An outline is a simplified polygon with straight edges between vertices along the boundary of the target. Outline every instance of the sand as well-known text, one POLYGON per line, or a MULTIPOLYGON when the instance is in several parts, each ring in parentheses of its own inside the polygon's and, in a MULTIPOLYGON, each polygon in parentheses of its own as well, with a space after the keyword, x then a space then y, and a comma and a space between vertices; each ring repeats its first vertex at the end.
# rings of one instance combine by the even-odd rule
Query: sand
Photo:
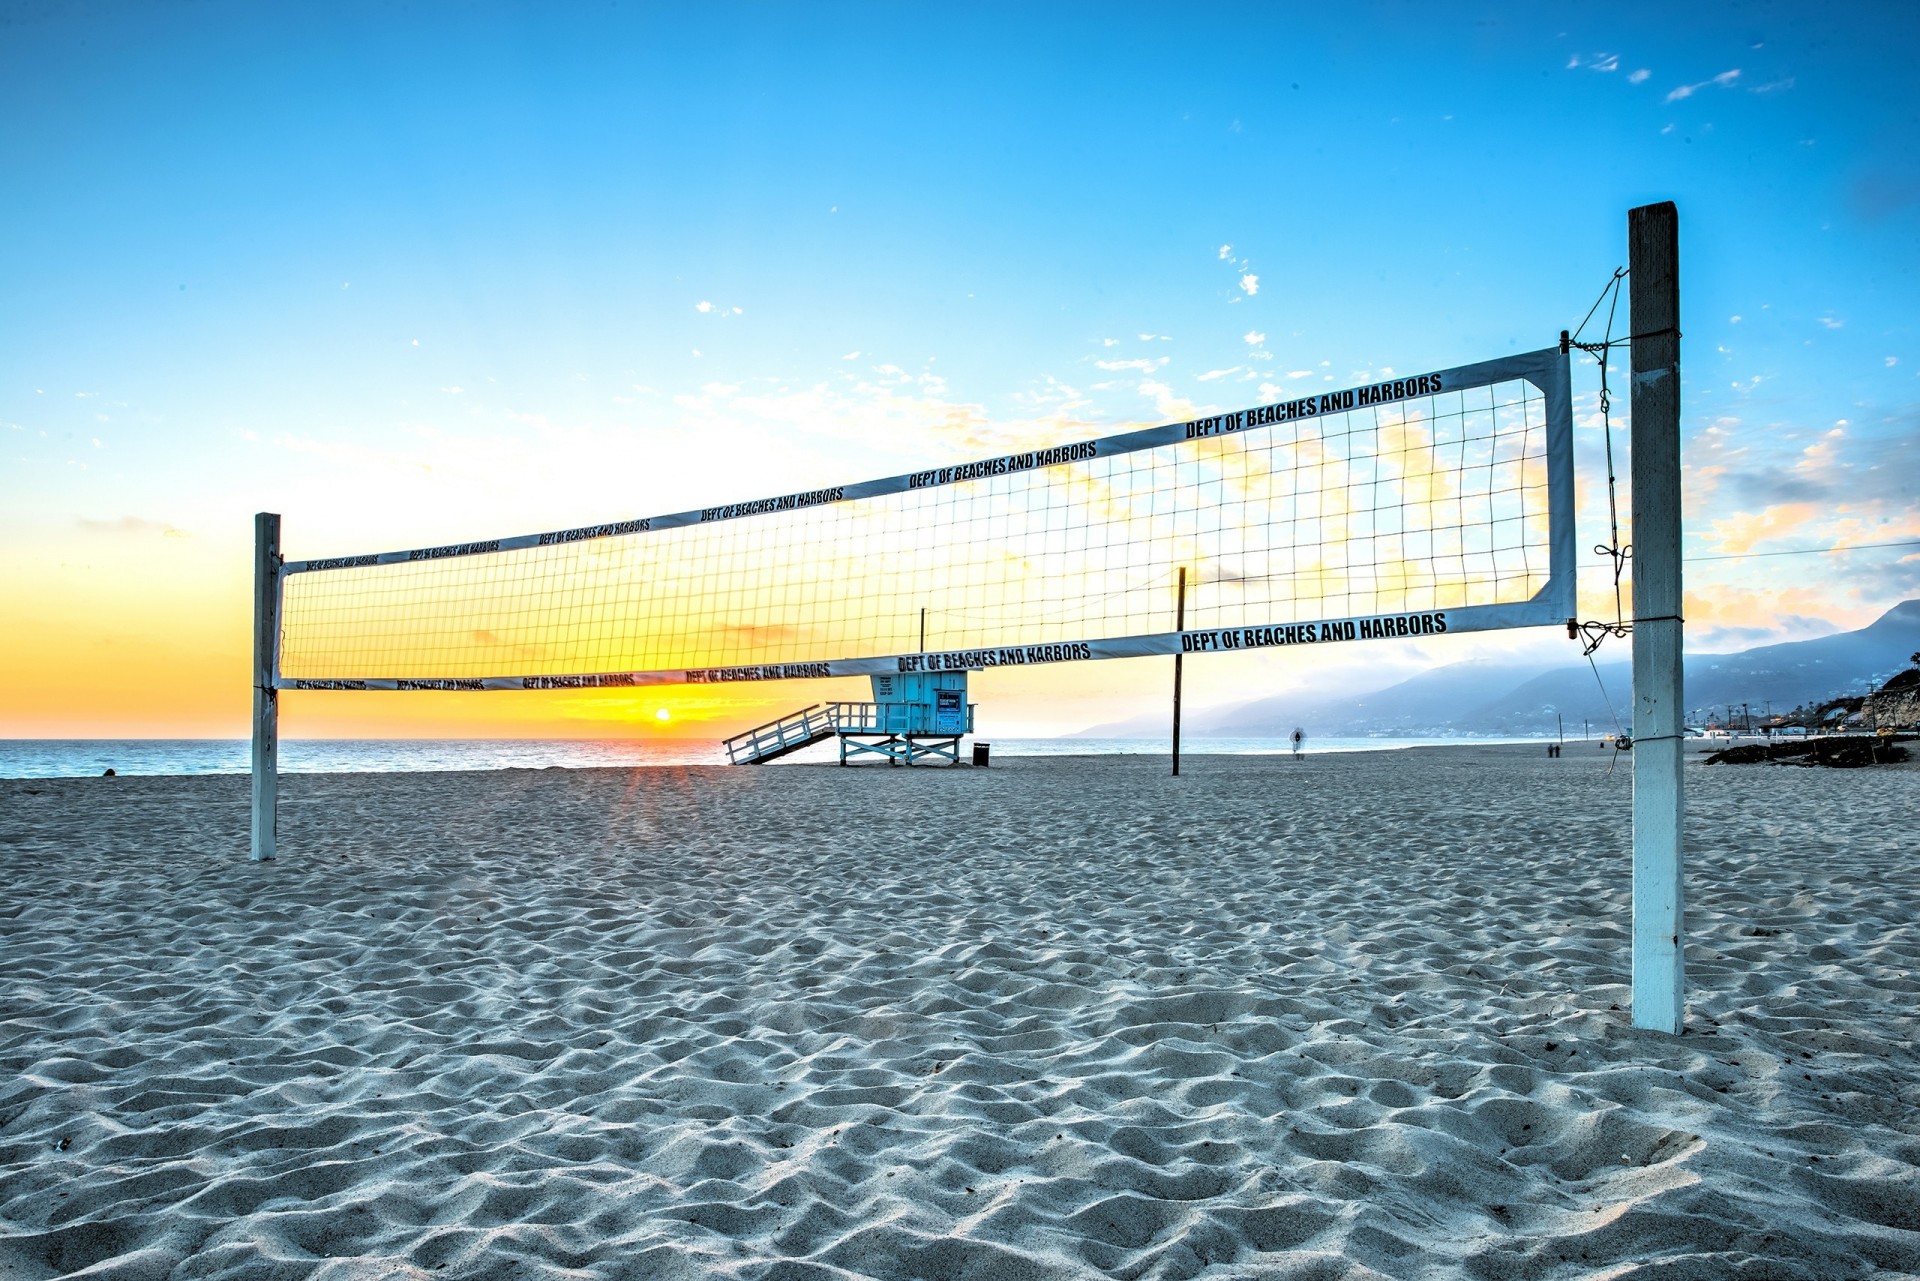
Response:
POLYGON ((135 778, 0 782, 0 1277, 1230 1278, 1838 1278, 1920 1274, 1920 771, 1689 766, 1689 1026, 1678 1039, 1629 1027, 1628 766, 1576 744, 1558 762, 1531 746, 1268 758, 1189 757, 1178 781, 1154 758, 1002 760, 989 769, 686 768, 287 778, 278 862, 247 863, 244 778, 135 778))

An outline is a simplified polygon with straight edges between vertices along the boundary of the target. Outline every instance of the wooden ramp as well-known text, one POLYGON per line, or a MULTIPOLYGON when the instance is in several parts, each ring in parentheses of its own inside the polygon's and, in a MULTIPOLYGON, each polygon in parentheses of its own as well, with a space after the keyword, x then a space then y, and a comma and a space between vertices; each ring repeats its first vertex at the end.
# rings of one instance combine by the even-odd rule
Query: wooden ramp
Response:
POLYGON ((833 736, 837 729, 835 716, 816 704, 725 740, 724 744, 731 764, 759 764, 771 761, 833 736))

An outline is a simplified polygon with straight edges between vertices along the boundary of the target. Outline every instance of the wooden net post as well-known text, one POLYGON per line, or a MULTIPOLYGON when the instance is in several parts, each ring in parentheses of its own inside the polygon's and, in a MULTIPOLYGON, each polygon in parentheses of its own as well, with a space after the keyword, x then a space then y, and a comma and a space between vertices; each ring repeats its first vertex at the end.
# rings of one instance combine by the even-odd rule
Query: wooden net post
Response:
POLYGON ((275 658, 279 627, 280 515, 260 512, 255 517, 256 543, 255 567, 251 779, 251 860, 264 861, 274 858, 277 811, 277 691, 274 686, 275 658))
POLYGON ((1677 211, 1670 201, 1629 211, 1631 362, 1631 508, 1633 643, 1633 1021, 1635 1026, 1678 1034, 1684 1016, 1683 763, 1684 747, 1680 457, 1679 314, 1677 211))

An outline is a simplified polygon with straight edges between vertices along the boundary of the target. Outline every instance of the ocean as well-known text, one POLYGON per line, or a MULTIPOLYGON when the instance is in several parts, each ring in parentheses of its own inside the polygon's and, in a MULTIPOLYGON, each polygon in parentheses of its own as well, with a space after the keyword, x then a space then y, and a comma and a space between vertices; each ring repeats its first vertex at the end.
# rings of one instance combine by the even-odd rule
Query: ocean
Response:
MULTIPOLYGON (((540 768, 590 768, 724 764, 727 760, 718 740, 539 740, 455 739, 295 740, 281 742, 281 771, 301 773, 456 771, 540 768)), ((111 767, 118 775, 179 775, 247 773, 250 747, 245 739, 86 739, 52 740, 0 739, 0 779, 98 776, 111 767)), ((1166 739, 987 737, 994 758, 1046 755, 1168 754, 1166 739)), ((1189 738, 1182 743, 1183 757, 1217 754, 1286 754, 1292 749, 1284 738, 1189 738)), ((1393 749, 1467 741, 1514 741, 1425 738, 1320 738, 1307 741, 1307 752, 1393 749)), ((836 746, 828 741, 785 758, 785 762, 806 763, 836 759, 836 746)))

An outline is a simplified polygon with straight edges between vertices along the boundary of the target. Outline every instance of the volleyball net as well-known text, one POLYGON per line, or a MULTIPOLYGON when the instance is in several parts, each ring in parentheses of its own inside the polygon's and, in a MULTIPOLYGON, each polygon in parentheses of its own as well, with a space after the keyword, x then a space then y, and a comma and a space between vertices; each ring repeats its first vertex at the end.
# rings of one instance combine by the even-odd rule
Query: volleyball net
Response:
POLYGON ((408 550, 287 561, 280 567, 273 686, 284 689, 522 689, 611 687, 958 669, 1418 636, 1566 622, 1575 610, 1569 358, 1556 348, 1025 452, 793 494, 556 531, 408 550), (1185 627, 1176 626, 1175 581, 1186 570, 1185 627))

